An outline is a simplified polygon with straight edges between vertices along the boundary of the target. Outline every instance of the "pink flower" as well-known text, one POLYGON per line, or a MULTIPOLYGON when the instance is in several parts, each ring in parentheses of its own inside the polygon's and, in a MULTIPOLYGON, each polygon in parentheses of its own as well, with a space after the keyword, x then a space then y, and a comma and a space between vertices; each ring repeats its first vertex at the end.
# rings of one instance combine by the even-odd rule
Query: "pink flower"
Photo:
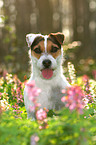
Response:
POLYGON ((31 137, 31 141, 30 145, 36 145, 39 140, 39 137, 35 135, 32 135, 31 137))
POLYGON ((80 87, 76 85, 69 87, 66 91, 66 92, 64 91, 66 90, 63 90, 61 91, 65 93, 63 94, 66 94, 66 96, 63 96, 61 99, 61 101, 66 103, 65 106, 66 107, 68 107, 71 111, 75 109, 75 111, 76 109, 78 113, 79 112, 81 114, 84 107, 84 102, 83 101, 84 95, 82 91, 81 87, 80 87))
POLYGON ((34 80, 30 82, 25 84, 26 86, 26 90, 28 94, 28 99, 34 103, 34 106, 30 106, 29 108, 31 112, 32 111, 36 110, 36 107, 37 109, 40 105, 41 104, 37 103, 37 95, 38 97, 41 91, 41 89, 37 88, 35 85, 35 81, 34 80))
POLYGON ((36 103, 36 104, 33 105, 35 106, 29 106, 29 108, 30 112, 35 111, 36 108, 41 106, 41 104, 40 103, 36 103))
POLYGON ((89 78, 87 75, 83 75, 83 81, 86 82, 90 79, 89 78))
POLYGON ((40 124, 41 129, 47 128, 47 126, 48 126, 46 121, 48 109, 47 111, 46 107, 44 111, 43 109, 38 110, 38 107, 40 107, 40 105, 41 104, 37 103, 37 96, 40 94, 41 90, 42 89, 37 88, 35 85, 35 81, 31 81, 33 82, 26 83, 26 91, 28 94, 28 100, 29 98, 30 102, 31 100, 34 105, 29 107, 30 112, 33 111, 35 112, 35 115, 37 120, 40 124))
POLYGON ((36 112, 36 116, 37 120, 44 120, 47 116, 46 110, 45 112, 43 109, 41 109, 36 112))
POLYGON ((29 106, 29 108, 30 112, 34 111, 36 107, 37 106, 29 106))
POLYGON ((2 93, 0 91, 0 98, 1 100, 2 93))
POLYGON ((96 70, 93 70, 92 73, 95 80, 96 80, 96 70))
POLYGON ((33 88, 35 85, 35 81, 34 80, 30 82, 25 84, 26 85, 30 88, 33 88))
POLYGON ((33 80, 32 82, 28 83, 26 83, 26 87, 27 85, 26 90, 29 96, 29 100, 34 101, 34 98, 38 96, 40 93, 41 91, 42 90, 36 87, 35 86, 35 81, 33 80))

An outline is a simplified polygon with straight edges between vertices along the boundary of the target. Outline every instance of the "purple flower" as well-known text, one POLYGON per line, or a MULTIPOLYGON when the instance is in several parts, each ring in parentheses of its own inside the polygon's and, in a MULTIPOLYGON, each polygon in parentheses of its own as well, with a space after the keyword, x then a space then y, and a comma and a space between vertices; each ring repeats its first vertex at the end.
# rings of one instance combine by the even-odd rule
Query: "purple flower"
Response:
POLYGON ((83 76, 84 86, 84 92, 85 98, 84 99, 86 103, 88 104, 88 103, 92 103, 93 102, 93 98, 90 90, 90 86, 89 79, 87 75, 85 75, 83 76), (89 101, 87 102, 86 101, 87 99, 89 101))

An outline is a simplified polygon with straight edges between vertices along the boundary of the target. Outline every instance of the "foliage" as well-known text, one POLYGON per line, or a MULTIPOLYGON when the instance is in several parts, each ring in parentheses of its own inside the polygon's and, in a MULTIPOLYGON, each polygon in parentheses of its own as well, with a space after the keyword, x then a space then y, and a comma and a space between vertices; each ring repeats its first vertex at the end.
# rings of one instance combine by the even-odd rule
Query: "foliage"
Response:
MULTIPOLYGON (((77 52, 80 48, 81 50, 82 44, 82 42, 78 41, 74 41, 71 43, 65 44, 63 47, 65 57, 64 55, 64 58, 66 58, 65 61, 66 67, 68 62, 69 63, 70 63, 69 61, 73 62, 73 64, 74 64, 77 71, 78 72, 76 72, 78 76, 80 76, 84 74, 86 74, 92 78, 96 80, 96 65, 95 60, 96 62, 95 58, 90 57, 90 56, 86 58, 82 58, 80 57, 79 59, 79 56, 76 56, 80 53, 77 54, 77 52)), ((67 66, 66 68, 64 64, 64 69, 67 75, 68 72, 67 71, 67 66)))
MULTIPOLYGON (((24 84, 16 77, 18 76, 11 76, 13 75, 9 74, 8 73, 6 77, 1 77, 0 80, 0 144, 3 145, 18 145, 30 145, 28 144, 34 145, 32 144, 39 145, 91 145, 95 145, 96 143, 96 81, 92 80, 89 79, 88 76, 78 77, 74 76, 73 79, 75 80, 75 84, 72 84, 71 89, 67 90, 63 90, 63 93, 67 92, 66 93, 67 100, 69 104, 70 104, 70 98, 73 94, 73 101, 76 96, 78 97, 77 101, 80 103, 75 103, 75 105, 81 104, 82 105, 82 98, 86 104, 84 104, 83 103, 84 107, 80 106, 82 110, 82 111, 81 115, 77 108, 76 110, 77 105, 70 109, 70 105, 69 105, 69 109, 68 106, 67 106, 63 108, 59 111, 49 110, 47 117, 46 114, 48 110, 37 110, 36 116, 36 120, 34 121, 27 119, 27 115, 23 102, 23 97, 22 99, 23 94, 24 84), (81 95, 81 99, 80 97, 79 95, 81 95)), ((40 89, 36 91, 35 84, 33 83, 28 86, 32 85, 28 90, 31 96, 35 93, 35 94, 32 99, 39 93, 40 93, 40 89), (34 93, 30 93, 30 89, 34 93), (35 92, 34 91, 35 88, 35 92)), ((64 97, 60 100, 64 101, 64 97)), ((34 103, 35 107, 34 109, 37 109, 35 104, 34 103)), ((70 73, 70 75, 72 75, 75 73, 70 73)), ((74 68, 73 67, 69 67, 70 69, 74 68)), ((71 83, 73 81, 69 79, 71 83)), ((71 78, 72 80, 72 76, 69 76, 71 78)), ((70 72, 72 71, 74 70, 70 70, 70 72)))
MULTIPOLYGON (((40 135, 40 142, 39 140, 40 145, 42 144, 47 145, 51 144, 54 145, 74 145, 93 144, 91 145, 95 144, 92 140, 91 136, 93 132, 91 131, 95 130, 96 132, 95 122, 95 118, 88 118, 88 115, 85 120, 84 117, 84 115, 78 116, 77 116, 76 112, 72 112, 72 113, 67 109, 63 109, 59 112, 60 116, 59 117, 55 117, 51 119, 50 118, 49 124, 49 128, 47 130, 43 130, 40 135), (93 126, 92 124, 93 122, 93 126), (42 139, 43 137, 43 141, 42 139)), ((88 111, 87 113, 89 113, 88 111)))
POLYGON ((3 77, 1 77, 0 82, 0 94, 1 102, 2 110, 7 110, 11 107, 12 108, 14 113, 16 114, 20 114, 21 113, 20 108, 21 107, 25 106, 24 105, 23 100, 23 90, 24 86, 21 82, 17 77, 16 74, 13 78, 11 74, 7 74, 5 78, 3 77))
POLYGON ((1 119, 0 132, 0 144, 3 145, 23 145, 30 144, 30 136, 37 130, 37 126, 38 126, 35 122, 31 122, 31 121, 26 119, 26 115, 25 114, 21 115, 24 117, 22 119, 18 118, 15 118, 13 115, 12 111, 10 109, 9 111, 3 112, 1 119))

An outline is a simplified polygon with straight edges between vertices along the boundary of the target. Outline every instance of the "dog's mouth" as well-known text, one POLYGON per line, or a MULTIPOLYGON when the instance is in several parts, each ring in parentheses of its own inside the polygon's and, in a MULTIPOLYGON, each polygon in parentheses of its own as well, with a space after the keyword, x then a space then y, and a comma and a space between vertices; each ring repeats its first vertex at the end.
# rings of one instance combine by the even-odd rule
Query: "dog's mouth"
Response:
POLYGON ((47 79, 51 79, 53 75, 53 70, 48 68, 45 69, 42 70, 42 72, 41 70, 43 78, 47 79))

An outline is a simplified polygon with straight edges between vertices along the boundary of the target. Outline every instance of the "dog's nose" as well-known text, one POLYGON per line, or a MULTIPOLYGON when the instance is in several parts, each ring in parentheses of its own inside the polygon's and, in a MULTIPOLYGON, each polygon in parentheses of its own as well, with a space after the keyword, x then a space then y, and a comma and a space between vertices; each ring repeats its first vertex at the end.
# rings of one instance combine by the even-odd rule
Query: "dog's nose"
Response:
POLYGON ((43 64, 45 68, 49 68, 51 64, 51 61, 48 59, 47 59, 43 61, 43 64))

